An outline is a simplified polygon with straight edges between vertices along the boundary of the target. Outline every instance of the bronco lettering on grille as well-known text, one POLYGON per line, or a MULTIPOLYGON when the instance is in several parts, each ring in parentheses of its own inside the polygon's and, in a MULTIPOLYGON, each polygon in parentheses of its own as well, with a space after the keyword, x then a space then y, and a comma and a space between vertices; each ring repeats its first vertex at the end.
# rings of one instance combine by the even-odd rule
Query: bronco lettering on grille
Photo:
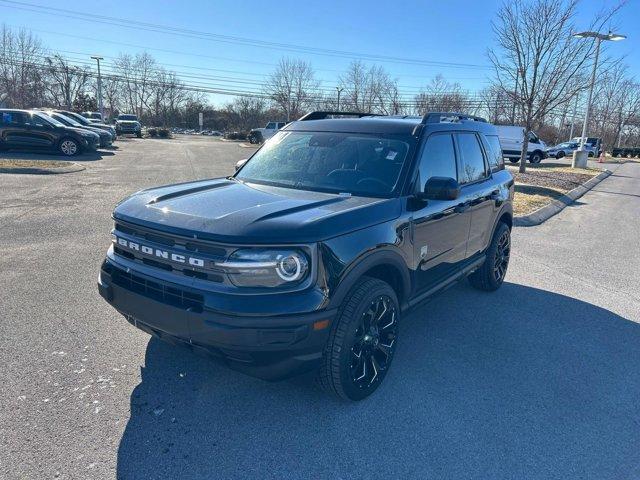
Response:
POLYGON ((146 255, 168 260, 176 263, 187 264, 196 267, 204 267, 206 262, 202 259, 180 254, 157 248, 152 247, 128 240, 117 236, 116 239, 118 246, 123 247, 129 250, 140 252, 146 255))

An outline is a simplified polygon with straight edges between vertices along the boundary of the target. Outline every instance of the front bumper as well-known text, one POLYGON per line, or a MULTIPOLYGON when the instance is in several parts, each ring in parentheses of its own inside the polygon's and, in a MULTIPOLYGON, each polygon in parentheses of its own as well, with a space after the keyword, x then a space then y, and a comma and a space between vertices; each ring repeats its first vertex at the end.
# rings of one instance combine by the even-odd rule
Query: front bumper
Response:
POLYGON ((99 294, 137 328, 171 343, 184 345, 196 351, 203 352, 220 360, 235 370, 266 380, 278 380, 312 370, 319 365, 323 351, 336 310, 322 310, 304 314, 272 316, 243 316, 217 312, 206 307, 201 294, 194 290, 126 269, 105 260, 101 268, 98 284, 99 294))

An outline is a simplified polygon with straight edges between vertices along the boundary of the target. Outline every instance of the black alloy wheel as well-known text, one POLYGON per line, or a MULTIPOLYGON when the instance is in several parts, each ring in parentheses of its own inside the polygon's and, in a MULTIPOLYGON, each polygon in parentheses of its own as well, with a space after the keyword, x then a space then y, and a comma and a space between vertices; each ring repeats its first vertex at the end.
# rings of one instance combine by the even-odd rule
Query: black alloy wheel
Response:
POLYGON ((493 268, 494 276, 496 282, 502 283, 506 274, 510 257, 510 249, 511 243, 509 229, 502 231, 497 241, 497 245, 495 251, 493 268))
POLYGON ((393 356, 398 329, 397 312, 392 299, 387 295, 377 297, 371 301, 368 309, 362 314, 351 349, 351 357, 350 368, 351 380, 356 387, 362 390, 369 389, 376 382, 381 380, 381 372, 386 371, 390 364, 393 356))
POLYGON ((363 276, 351 289, 343 301, 338 313, 332 324, 318 374, 318 381, 323 389, 345 400, 361 400, 372 394, 380 385, 388 372, 395 353, 398 335, 400 318, 400 309, 396 293, 390 285, 382 280, 363 276))

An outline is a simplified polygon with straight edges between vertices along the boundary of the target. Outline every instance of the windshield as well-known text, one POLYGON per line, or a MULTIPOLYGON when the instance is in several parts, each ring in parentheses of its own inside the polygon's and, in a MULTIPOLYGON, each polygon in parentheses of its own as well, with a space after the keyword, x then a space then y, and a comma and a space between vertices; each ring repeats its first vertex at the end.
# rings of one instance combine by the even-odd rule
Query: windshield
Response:
POLYGON ((73 112, 66 112, 63 114, 67 117, 76 121, 82 125, 89 125, 90 123, 89 121, 80 115, 73 112))
POLYGON ((239 171, 235 177, 246 182, 264 183, 279 186, 366 196, 389 196, 397 185, 405 161, 413 141, 408 137, 347 133, 279 132, 262 147, 239 171))
POLYGON ((69 126, 78 127, 82 127, 82 124, 67 116, 56 113, 51 113, 50 116, 59 121, 69 126))
POLYGON ((38 112, 33 112, 33 114, 32 115, 37 117, 42 120, 57 127, 64 127, 65 125, 57 120, 45 114, 38 112))
POLYGON ((119 115, 118 119, 120 120, 131 121, 137 121, 137 117, 134 115, 119 115))

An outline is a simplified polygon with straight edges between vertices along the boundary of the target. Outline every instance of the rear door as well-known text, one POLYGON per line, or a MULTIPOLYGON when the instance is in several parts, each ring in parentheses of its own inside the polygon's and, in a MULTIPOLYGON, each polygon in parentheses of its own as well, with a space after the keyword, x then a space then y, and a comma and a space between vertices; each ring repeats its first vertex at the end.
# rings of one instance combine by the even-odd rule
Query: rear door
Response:
POLYGON ((456 134, 456 141, 458 146, 461 193, 461 197, 471 213, 470 228, 466 254, 466 258, 471 258, 485 249, 488 243, 493 227, 493 221, 496 211, 496 201, 499 191, 492 180, 485 149, 488 145, 484 146, 479 134, 472 132, 462 132, 456 134))
POLYGON ((3 143, 9 146, 31 146, 31 141, 27 126, 27 116, 24 112, 14 111, 3 111, 1 120, 2 130, 1 132, 3 143))
MULTIPOLYGON (((417 205, 412 217, 413 244, 414 252, 416 293, 418 294, 428 290, 456 272, 465 260, 467 241, 469 233, 471 214, 469 209, 465 208, 461 199, 454 200, 428 200, 417 205)), ((426 140, 419 161, 417 187, 423 190, 426 182, 429 178, 437 176, 457 179, 459 175, 457 166, 454 139, 452 133, 433 133, 426 140)))

